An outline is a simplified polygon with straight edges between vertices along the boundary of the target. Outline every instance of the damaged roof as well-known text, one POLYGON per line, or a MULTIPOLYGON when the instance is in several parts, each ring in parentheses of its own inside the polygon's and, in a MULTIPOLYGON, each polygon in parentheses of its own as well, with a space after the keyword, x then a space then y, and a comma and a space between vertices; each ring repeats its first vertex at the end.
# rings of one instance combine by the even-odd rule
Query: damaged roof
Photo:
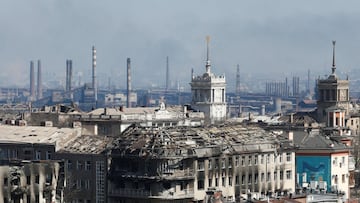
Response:
POLYGON ((230 153, 247 153, 273 151, 278 147, 280 142, 288 142, 288 140, 277 137, 272 132, 266 131, 260 127, 240 124, 225 124, 227 125, 200 127, 178 127, 156 128, 149 128, 133 125, 123 132, 119 137, 115 139, 111 147, 114 153, 131 156, 154 157, 179 156, 212 156, 217 154, 230 153))
POLYGON ((112 142, 113 140, 112 138, 104 136, 100 136, 92 135, 91 136, 87 135, 80 135, 82 136, 75 137, 71 140, 58 151, 58 152, 83 154, 99 154, 103 152, 107 149, 108 144, 112 142))

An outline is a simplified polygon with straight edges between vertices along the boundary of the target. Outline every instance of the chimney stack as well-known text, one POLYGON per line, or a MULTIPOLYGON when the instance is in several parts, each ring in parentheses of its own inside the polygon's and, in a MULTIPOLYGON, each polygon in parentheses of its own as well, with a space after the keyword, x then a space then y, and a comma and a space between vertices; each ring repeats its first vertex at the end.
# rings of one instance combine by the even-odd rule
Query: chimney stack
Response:
POLYGON ((35 79, 34 66, 34 62, 32 61, 30 61, 30 99, 32 102, 35 98, 35 79))
POLYGON ((94 94, 95 102, 97 102, 97 92, 96 75, 96 50, 94 45, 92 48, 92 87, 94 90, 94 94))
POLYGON ((43 97, 42 94, 42 81, 41 66, 41 62, 39 59, 37 62, 38 67, 37 74, 37 99, 41 99, 43 97))
POLYGON ((166 91, 170 90, 169 89, 169 58, 167 55, 166 60, 166 91))
POLYGON ((127 58, 127 108, 130 108, 131 106, 130 98, 131 90, 131 62, 130 58, 127 58))
POLYGON ((71 91, 72 87, 71 88, 72 82, 72 60, 66 60, 66 91, 71 91))

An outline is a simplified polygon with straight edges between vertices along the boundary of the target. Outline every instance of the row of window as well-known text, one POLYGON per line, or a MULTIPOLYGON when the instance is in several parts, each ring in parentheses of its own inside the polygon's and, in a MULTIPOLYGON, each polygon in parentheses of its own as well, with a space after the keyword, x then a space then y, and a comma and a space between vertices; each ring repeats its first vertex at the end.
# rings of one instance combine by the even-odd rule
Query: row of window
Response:
POLYGON ((23 152, 24 157, 19 157, 19 153, 18 149, 5 149, 4 151, 3 149, 3 154, 4 158, 10 159, 14 159, 23 158, 26 160, 32 159, 35 160, 51 160, 52 156, 52 152, 50 151, 46 151, 45 153, 45 157, 42 156, 42 151, 40 150, 36 150, 34 155, 32 149, 24 149, 23 152))
MULTIPOLYGON (((11 181, 10 184, 13 185, 21 185, 20 180, 20 178, 15 178, 10 180, 11 181)), ((47 183, 51 184, 52 182, 52 174, 46 174, 45 181, 47 183)), ((31 185, 32 184, 31 181, 31 176, 29 175, 27 176, 26 177, 26 183, 27 185, 31 185)), ((39 184, 40 182, 40 177, 39 175, 35 175, 34 183, 39 184)), ((3 182, 5 186, 9 184, 9 179, 6 177, 4 177, 3 182)))
MULTIPOLYGON (((265 159, 267 164, 271 163, 271 157, 270 155, 262 154, 264 155, 259 155, 239 156, 235 156, 235 162, 233 163, 233 157, 228 157, 228 167, 232 168, 232 164, 236 167, 241 165, 242 166, 258 165, 258 163, 263 164, 265 163, 265 159)), ((219 165, 221 165, 221 168, 226 168, 226 159, 224 158, 220 160, 219 159, 215 159, 215 163, 214 168, 219 168, 219 165)), ((283 156, 282 154, 278 156, 272 156, 273 158, 273 163, 277 163, 277 159, 281 164, 283 161, 283 156)), ((204 160, 198 160, 198 170, 204 170, 205 166, 204 165, 204 160)), ((286 153, 286 159, 287 163, 292 161, 291 153, 286 153)), ((213 168, 213 163, 211 159, 209 159, 208 162, 208 168, 211 169, 213 168)))
POLYGON ((81 170, 90 171, 92 167, 91 161, 85 161, 77 160, 75 166, 77 168, 74 168, 73 163, 73 161, 72 160, 67 160, 67 169, 70 170, 77 169, 75 170, 81 170))
POLYGON ((91 188, 91 180, 87 179, 83 180, 84 179, 76 179, 78 180, 74 180, 72 185, 72 189, 83 190, 81 189, 90 190, 91 188))
MULTIPOLYGON (((235 185, 239 185, 252 184, 252 183, 256 184, 260 182, 267 182, 272 180, 276 181, 278 179, 278 175, 276 171, 273 174, 273 180, 270 172, 267 173, 265 178, 265 173, 261 173, 260 176, 260 181, 259 178, 259 174, 249 174, 246 178, 246 175, 242 175, 241 177, 241 181, 240 183, 240 178, 239 176, 235 176, 235 185)), ((227 185, 226 184, 226 177, 222 176, 224 177, 221 177, 221 186, 225 187, 228 186, 232 186, 233 182, 233 177, 229 176, 227 185)), ((208 187, 214 187, 212 186, 218 187, 219 185, 220 178, 215 177, 217 178, 214 179, 210 178, 208 180, 208 187)), ((292 171, 290 170, 286 170, 285 172, 286 176, 286 180, 291 180, 292 178, 292 171)), ((204 189, 204 180, 199 178, 198 183, 198 188, 199 190, 204 189)), ((280 171, 279 177, 280 181, 284 179, 284 172, 280 171)))

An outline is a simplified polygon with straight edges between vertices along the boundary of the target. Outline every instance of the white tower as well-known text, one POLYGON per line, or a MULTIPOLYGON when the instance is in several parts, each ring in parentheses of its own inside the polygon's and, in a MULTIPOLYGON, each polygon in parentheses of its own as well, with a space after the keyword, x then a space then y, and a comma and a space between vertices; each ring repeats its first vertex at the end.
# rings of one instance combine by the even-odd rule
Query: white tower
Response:
POLYGON ((206 66, 205 64, 206 71, 203 75, 199 76, 194 76, 192 73, 192 79, 190 84, 192 93, 192 108, 199 111, 204 112, 206 121, 212 123, 221 122, 225 121, 226 117, 226 81, 224 75, 220 76, 215 76, 211 71, 211 67, 209 57, 209 37, 206 38, 207 46, 207 53, 206 66))

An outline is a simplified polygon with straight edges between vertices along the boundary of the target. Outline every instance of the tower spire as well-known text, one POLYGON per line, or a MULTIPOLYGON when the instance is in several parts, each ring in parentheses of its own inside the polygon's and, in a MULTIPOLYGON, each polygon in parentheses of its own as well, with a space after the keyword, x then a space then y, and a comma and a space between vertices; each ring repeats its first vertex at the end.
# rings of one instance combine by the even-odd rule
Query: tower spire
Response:
POLYGON ((332 41, 333 47, 333 55, 332 70, 332 74, 335 74, 336 67, 335 62, 335 47, 336 41, 334 40, 332 41))
POLYGON ((206 36, 207 49, 207 53, 206 66, 206 73, 210 74, 210 66, 211 68, 209 57, 209 48, 210 36, 206 36))

